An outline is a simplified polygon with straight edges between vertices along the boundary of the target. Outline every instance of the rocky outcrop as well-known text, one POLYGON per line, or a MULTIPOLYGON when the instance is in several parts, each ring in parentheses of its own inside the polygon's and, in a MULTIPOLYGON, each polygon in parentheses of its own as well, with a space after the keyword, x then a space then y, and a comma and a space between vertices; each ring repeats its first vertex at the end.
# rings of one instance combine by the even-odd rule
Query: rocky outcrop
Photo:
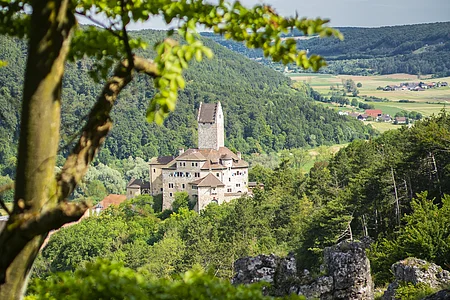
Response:
POLYGON ((287 295, 293 293, 306 296, 307 299, 319 299, 323 300, 334 299, 373 299, 373 284, 370 273, 370 265, 365 253, 365 245, 361 243, 351 242, 342 242, 334 247, 326 248, 324 252, 324 264, 321 268, 326 274, 318 278, 313 278, 307 270, 297 271, 295 258, 292 254, 285 258, 279 258, 273 255, 262 255, 255 257, 244 258, 236 261, 235 266, 236 275, 233 280, 233 284, 246 284, 255 282, 264 281, 271 283, 272 288, 264 292, 279 296, 287 295))
POLYGON ((274 282, 275 273, 280 259, 273 254, 271 255, 260 255, 255 257, 251 257, 240 259, 236 261, 234 267, 236 274, 232 281, 233 283, 240 284, 248 284, 263 281, 270 283, 274 282))
POLYGON ((422 300, 450 300, 450 290, 446 289, 448 290, 442 290, 432 295, 428 296, 422 300))
MULTIPOLYGON (((383 296, 383 300, 390 300, 395 299, 395 292, 396 290, 402 282, 415 284, 423 283, 434 289, 442 288, 450 283, 450 272, 444 270, 439 266, 433 263, 430 263, 426 261, 414 258, 408 258, 392 265, 392 270, 396 279, 391 283, 383 296)), ((440 298, 431 298, 434 299, 442 299, 440 298)))

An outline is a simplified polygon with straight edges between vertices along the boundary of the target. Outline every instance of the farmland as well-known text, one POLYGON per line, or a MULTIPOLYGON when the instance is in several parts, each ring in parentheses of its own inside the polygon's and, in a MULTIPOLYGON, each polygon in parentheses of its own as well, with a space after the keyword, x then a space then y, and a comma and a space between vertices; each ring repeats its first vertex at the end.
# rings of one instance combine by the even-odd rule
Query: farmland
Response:
MULTIPOLYGON (((368 76, 335 75, 325 74, 290 74, 291 80, 307 83, 315 90, 326 96, 331 94, 330 86, 342 87, 342 80, 352 79, 356 83, 361 83, 362 87, 358 88, 359 92, 359 97, 358 101, 362 101, 363 96, 372 96, 380 98, 387 98, 390 102, 371 102, 377 109, 381 109, 384 113, 392 115, 402 110, 419 112, 426 116, 437 113, 444 108, 445 104, 450 104, 450 87, 444 87, 436 88, 423 91, 389 91, 377 90, 378 87, 384 87, 388 85, 397 85, 403 82, 436 82, 441 81, 450 82, 450 77, 432 79, 425 77, 418 78, 416 75, 399 74, 368 76), (401 100, 409 100, 415 102, 403 103, 398 101, 401 100)), ((349 106, 346 110, 351 110, 349 106)))

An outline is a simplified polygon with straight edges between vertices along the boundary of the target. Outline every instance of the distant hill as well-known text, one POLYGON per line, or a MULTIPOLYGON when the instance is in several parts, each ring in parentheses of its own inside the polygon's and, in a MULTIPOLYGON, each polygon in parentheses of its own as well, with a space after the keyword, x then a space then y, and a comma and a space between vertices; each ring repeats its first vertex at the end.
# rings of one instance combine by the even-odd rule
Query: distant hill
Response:
MULTIPOLYGON (((338 28, 345 36, 344 42, 334 38, 318 39, 320 38, 299 39, 297 43, 301 48, 308 49, 310 53, 323 55, 329 61, 329 67, 321 71, 324 72, 342 74, 390 74, 395 73, 424 74, 432 74, 441 77, 450 75, 450 22, 410 25, 373 28, 362 28, 348 27, 338 28)), ((207 33, 203 34, 232 50, 245 55, 250 58, 260 60, 276 69, 283 70, 282 66, 273 64, 263 59, 261 51, 255 50, 248 50, 242 45, 225 40, 221 37, 207 33)), ((289 36, 302 36, 297 32, 292 32, 289 36)), ((292 66, 290 70, 296 70, 292 66)))
MULTIPOLYGON (((311 92, 308 87, 298 90, 291 89, 290 79, 285 76, 233 52, 206 38, 205 43, 215 52, 215 58, 194 64, 186 73, 186 89, 181 92, 176 111, 169 116, 162 127, 146 123, 145 114, 148 102, 154 93, 151 82, 144 76, 140 77, 122 92, 114 110, 114 128, 100 156, 105 162, 110 158, 126 158, 130 156, 139 156, 147 159, 156 155, 175 154, 181 147, 195 147, 197 142, 196 114, 200 102, 222 102, 225 116, 226 144, 245 153, 273 151, 289 148, 349 142, 354 139, 365 138, 372 134, 373 130, 359 122, 345 118, 330 110, 317 105, 309 96, 311 92)), ((20 100, 22 96, 23 74, 26 57, 26 47, 23 41, 2 36, 0 40, 0 59, 8 62, 7 66, 0 70, 0 165, 13 159, 18 136, 20 111, 20 100)), ((63 117, 61 153, 65 154, 69 148, 67 144, 75 136, 101 88, 101 84, 95 84, 88 76, 88 71, 93 64, 92 60, 85 59, 73 64, 67 64, 63 87, 63 117)), ((132 33, 151 43, 164 37, 164 32, 147 30, 132 33)), ((149 51, 141 54, 151 57, 153 52, 149 51)))

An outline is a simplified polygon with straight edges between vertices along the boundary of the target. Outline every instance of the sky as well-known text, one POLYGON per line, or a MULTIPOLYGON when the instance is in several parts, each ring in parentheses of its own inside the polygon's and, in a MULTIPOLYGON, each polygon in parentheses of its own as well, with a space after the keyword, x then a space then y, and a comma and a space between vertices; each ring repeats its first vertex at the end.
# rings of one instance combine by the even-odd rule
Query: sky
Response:
MULTIPOLYGON (((245 6, 252 6, 259 3, 266 3, 272 5, 279 14, 286 16, 293 16, 297 10, 299 16, 313 18, 318 17, 331 19, 331 25, 337 27, 374 27, 398 25, 422 23, 428 23, 450 21, 450 0, 267 0, 263 1, 257 0, 240 0, 245 6)), ((161 19, 154 19, 143 24, 133 24, 132 29, 166 29, 168 28, 161 19)))

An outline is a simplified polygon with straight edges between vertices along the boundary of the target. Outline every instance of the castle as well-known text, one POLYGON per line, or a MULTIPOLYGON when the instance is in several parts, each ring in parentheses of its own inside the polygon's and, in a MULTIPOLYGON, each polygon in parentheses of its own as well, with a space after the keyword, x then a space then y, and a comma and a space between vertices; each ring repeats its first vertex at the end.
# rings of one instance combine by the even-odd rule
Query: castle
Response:
POLYGON ((239 197, 248 192, 248 163, 242 160, 240 152, 236 154, 224 146, 224 117, 220 102, 213 104, 200 103, 197 121, 198 125, 198 149, 180 150, 178 157, 168 156, 153 158, 150 162, 149 186, 140 181, 132 180, 127 187, 127 198, 131 198, 146 191, 152 195, 163 194, 163 209, 171 209, 176 192, 187 192, 191 201, 195 203, 194 210, 199 211, 205 208, 208 204, 213 203, 221 204, 239 197))

